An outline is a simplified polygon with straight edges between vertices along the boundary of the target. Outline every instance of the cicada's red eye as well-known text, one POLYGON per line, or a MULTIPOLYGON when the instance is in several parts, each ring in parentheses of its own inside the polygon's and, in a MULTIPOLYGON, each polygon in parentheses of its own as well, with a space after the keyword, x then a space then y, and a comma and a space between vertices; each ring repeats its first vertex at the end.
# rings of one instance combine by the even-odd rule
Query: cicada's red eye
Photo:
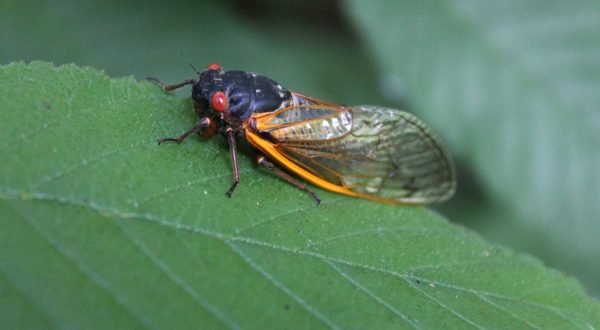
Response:
POLYGON ((211 64, 207 66, 207 70, 221 70, 222 67, 218 64, 214 63, 212 64, 211 64))
POLYGON ((216 91, 218 92, 214 92, 211 98, 211 103, 214 110, 218 112, 224 112, 227 110, 228 106, 228 100, 226 94, 221 91, 216 91))

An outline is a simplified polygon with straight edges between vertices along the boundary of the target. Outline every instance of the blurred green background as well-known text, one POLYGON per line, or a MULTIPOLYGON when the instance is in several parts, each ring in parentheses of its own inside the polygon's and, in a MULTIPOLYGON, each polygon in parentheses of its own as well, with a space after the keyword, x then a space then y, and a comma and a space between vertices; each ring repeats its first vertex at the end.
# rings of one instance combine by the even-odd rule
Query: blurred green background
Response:
POLYGON ((242 69, 267 75, 293 90, 342 104, 377 104, 408 110, 421 116, 450 148, 458 167, 459 191, 451 201, 435 207, 455 223, 462 223, 490 240, 535 255, 549 265, 581 280, 593 296, 600 297, 600 173, 600 92, 600 3, 585 1, 415 1, 239 0, 231 1, 171 1, 167 2, 117 1, 0 1, 0 62, 46 60, 59 64, 74 63, 102 69, 114 77, 133 75, 138 79, 153 75, 167 82, 177 82, 195 75, 186 62, 202 67, 215 61, 228 69, 242 69))

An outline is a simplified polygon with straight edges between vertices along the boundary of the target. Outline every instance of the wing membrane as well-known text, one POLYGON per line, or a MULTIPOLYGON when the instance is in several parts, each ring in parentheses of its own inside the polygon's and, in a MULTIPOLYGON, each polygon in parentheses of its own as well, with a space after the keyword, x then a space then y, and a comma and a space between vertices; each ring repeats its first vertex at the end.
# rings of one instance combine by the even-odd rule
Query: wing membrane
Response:
POLYGON ((258 128, 259 132, 268 134, 276 151, 307 171, 353 195, 401 203, 426 203, 443 201, 451 196, 455 189, 455 176, 451 161, 447 153, 421 120, 408 113, 380 107, 370 106, 337 107, 314 105, 291 106, 279 111, 269 119, 259 121, 258 128))

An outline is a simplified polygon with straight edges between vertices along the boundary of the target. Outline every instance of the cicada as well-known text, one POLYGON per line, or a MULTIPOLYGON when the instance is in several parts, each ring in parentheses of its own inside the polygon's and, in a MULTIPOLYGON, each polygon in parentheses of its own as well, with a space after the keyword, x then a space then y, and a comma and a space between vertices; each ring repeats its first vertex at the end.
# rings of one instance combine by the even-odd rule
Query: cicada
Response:
POLYGON ((296 178, 298 177, 324 189, 343 194, 396 204, 421 204, 445 201, 452 196, 456 188, 455 174, 449 154, 422 121, 407 112, 371 105, 348 106, 338 105, 289 90, 268 77, 244 71, 226 71, 216 64, 211 64, 194 79, 189 79, 177 84, 162 86, 167 92, 192 84, 192 97, 195 113, 200 119, 194 126, 179 136, 159 139, 157 143, 168 142, 180 143, 192 134, 198 133, 206 137, 222 134, 229 144, 233 173, 233 182, 226 194, 230 197, 240 181, 237 158, 237 140, 244 140, 257 150, 257 162, 281 178, 310 195, 320 204, 320 198, 296 178))

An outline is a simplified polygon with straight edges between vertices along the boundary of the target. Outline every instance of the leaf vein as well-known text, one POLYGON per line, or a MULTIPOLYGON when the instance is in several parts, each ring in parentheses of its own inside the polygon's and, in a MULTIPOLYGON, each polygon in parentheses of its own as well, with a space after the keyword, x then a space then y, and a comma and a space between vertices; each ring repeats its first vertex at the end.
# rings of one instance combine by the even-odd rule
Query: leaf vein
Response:
POLYGON ((513 318, 526 324, 530 327, 534 329, 540 329, 542 328, 538 326, 533 324, 508 310, 492 301, 483 295, 477 295, 478 298, 488 304, 497 308, 502 311, 506 314, 513 318))
POLYGON ((295 301, 317 319, 323 322, 329 327, 333 329, 338 329, 341 327, 338 326, 325 316, 309 304, 297 294, 280 282, 276 280, 273 276, 262 268, 251 258, 232 242, 228 240, 223 241, 245 262, 253 269, 260 274, 276 287, 295 301))
POLYGON ((573 321, 558 311, 563 311, 569 315, 578 316, 581 320, 583 316, 575 311, 565 310, 548 305, 531 301, 514 298, 491 292, 470 289, 450 284, 418 277, 413 275, 403 274, 393 271, 373 266, 358 264, 342 259, 326 256, 322 254, 311 251, 291 248, 262 241, 247 237, 231 235, 213 231, 203 228, 187 226, 175 223, 165 219, 148 214, 131 213, 108 207, 103 206, 93 202, 87 201, 78 201, 63 197, 38 192, 34 193, 20 193, 9 188, 0 189, 0 198, 10 199, 32 200, 58 203, 90 209, 105 217, 117 217, 123 219, 137 219, 163 226, 176 230, 201 234, 224 241, 230 241, 265 247, 290 253, 305 255, 346 265, 391 275, 405 280, 410 279, 426 281, 463 292, 474 294, 480 294, 491 297, 513 301, 517 303, 523 304, 550 311, 570 322, 573 321))
POLYGON ((32 229, 39 234, 42 238, 48 242, 53 249, 61 255, 64 256, 66 260, 74 266, 74 268, 86 277, 99 288, 108 294, 113 300, 142 325, 148 328, 153 328, 153 324, 140 312, 136 311, 123 302, 121 297, 105 283, 91 271, 87 269, 84 265, 79 262, 72 256, 62 248, 60 244, 37 227, 32 220, 25 216, 21 216, 23 220, 30 225, 32 229))
POLYGON ((429 227, 400 226, 402 227, 380 227, 356 231, 342 234, 318 241, 308 243, 306 248, 310 248, 349 238, 368 234, 390 232, 397 232, 412 231, 416 232, 421 231, 431 231, 446 232, 449 230, 444 229, 429 227))
POLYGON ((123 233, 128 236, 141 253, 145 256, 167 276, 171 282, 181 289, 201 307, 221 322, 231 329, 242 329, 239 325, 220 310, 211 304, 195 290, 192 288, 180 277, 165 263, 148 250, 140 241, 120 224, 119 221, 115 221, 123 233))
POLYGON ((336 264, 329 260, 323 260, 331 267, 341 276, 359 289, 364 292, 377 302, 408 323, 415 329, 421 329, 418 325, 408 317, 401 312, 395 308, 390 304, 378 296, 354 279, 347 273, 335 265, 336 264))
MULTIPOLYGON (((301 206, 292 210, 271 217, 264 221, 259 222, 255 223, 243 228, 239 229, 235 234, 240 234, 264 225, 268 224, 273 221, 280 218, 293 215, 306 210, 306 206, 301 206)), ((318 206, 321 207, 328 205, 339 205, 348 201, 345 199, 337 198, 330 201, 323 202, 318 206)))
MULTIPOLYGON (((200 179, 194 180, 165 189, 138 202, 138 205, 142 205, 162 196, 167 194, 182 190, 188 187, 201 183, 209 181, 216 180, 232 174, 222 172, 214 176, 206 177, 201 177, 200 179)), ((240 170, 239 173, 242 174, 250 173, 252 170, 240 170)))
POLYGON ((405 276, 400 278, 407 283, 411 287, 430 300, 437 304, 444 309, 445 309, 462 321, 476 328, 481 329, 485 328, 479 325, 465 316, 461 314, 429 294, 414 284, 408 279, 405 276))
POLYGON ((51 325, 56 328, 59 326, 36 304, 34 302, 19 286, 10 279, 3 266, 2 262, 0 262, 0 275, 5 278, 7 283, 15 289, 15 290, 37 313, 44 320, 46 324, 51 325))
POLYGON ((145 146, 145 143, 141 143, 139 144, 131 145, 125 148, 115 149, 103 154, 89 160, 83 160, 64 169, 55 172, 49 175, 45 176, 37 182, 32 184, 30 188, 37 188, 44 184, 50 183, 62 177, 71 173, 80 168, 84 168, 94 163, 110 158, 111 156, 145 146))

